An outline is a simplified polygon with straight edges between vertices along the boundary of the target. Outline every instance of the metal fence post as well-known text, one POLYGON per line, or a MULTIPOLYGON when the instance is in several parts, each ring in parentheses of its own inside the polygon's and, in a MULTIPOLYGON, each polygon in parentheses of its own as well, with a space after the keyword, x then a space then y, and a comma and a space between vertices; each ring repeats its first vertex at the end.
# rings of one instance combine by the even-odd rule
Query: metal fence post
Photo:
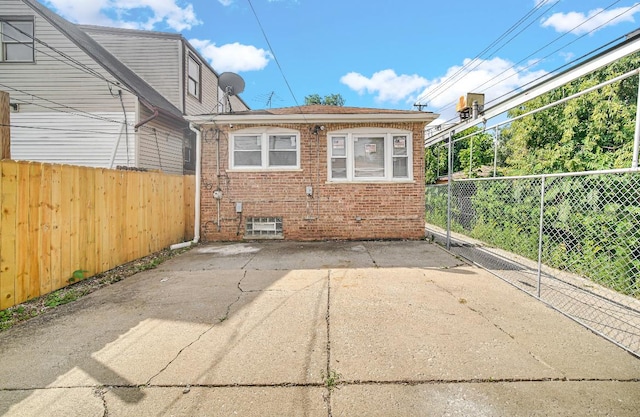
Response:
POLYGON ((635 169, 638 168, 638 163, 640 148, 640 82, 639 80, 637 102, 636 119, 634 139, 632 159, 632 165, 631 167, 635 169))
POLYGON ((495 130, 494 141, 494 150, 493 171, 493 177, 496 177, 497 171, 497 163, 498 145, 500 136, 500 132, 496 126, 495 130))
POLYGON ((449 136, 448 151, 448 173, 447 188, 448 192, 447 203, 447 227, 446 246, 447 250, 450 250, 451 244, 451 205, 452 199, 453 163, 453 138, 454 132, 452 131, 449 136))
POLYGON ((537 297, 541 299, 541 278, 542 256, 543 231, 544 213, 545 182, 545 176, 542 176, 541 181, 540 206, 539 227, 538 256, 537 279, 537 297))

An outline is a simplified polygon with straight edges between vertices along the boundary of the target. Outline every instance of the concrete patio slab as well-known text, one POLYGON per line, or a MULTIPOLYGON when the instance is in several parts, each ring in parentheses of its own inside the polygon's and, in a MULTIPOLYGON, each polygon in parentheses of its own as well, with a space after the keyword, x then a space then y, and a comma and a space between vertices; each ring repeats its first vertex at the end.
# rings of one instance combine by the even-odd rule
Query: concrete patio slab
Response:
POLYGON ((559 417, 566 416, 601 416, 636 417, 640 408, 640 382, 590 382, 524 381, 517 382, 428 384, 414 385, 358 385, 342 387, 332 392, 332 408, 334 417, 352 416, 385 417, 405 417, 446 416, 457 417, 480 416, 484 417, 521 416, 559 417))
POLYGON ((640 398, 640 360, 483 270, 465 264, 437 246, 424 242, 254 242, 202 245, 150 271, 146 271, 0 333, 0 415, 139 416, 298 415, 302 416, 521 415, 637 415, 640 398))
MULTIPOLYGON (((327 287, 326 271, 291 271, 281 274, 277 284, 262 289, 246 290, 250 296, 261 294, 239 311, 230 311, 229 316, 201 336, 183 350, 179 356, 168 365, 164 371, 149 382, 161 385, 225 385, 229 384, 262 385, 321 384, 323 372, 327 363, 326 346, 327 342, 326 321, 327 287)), ((248 288, 256 288, 257 275, 240 280, 243 286, 246 279, 248 288)), ((272 276, 264 274, 270 282, 272 276)))
POLYGON ((172 416, 206 417, 213 416, 289 416, 326 417, 328 408, 324 398, 326 389, 318 387, 227 387, 211 388, 192 387, 188 388, 145 388, 143 401, 135 401, 135 397, 129 398, 131 388, 115 388, 108 391, 104 400, 108 403, 110 415, 143 417, 172 416))

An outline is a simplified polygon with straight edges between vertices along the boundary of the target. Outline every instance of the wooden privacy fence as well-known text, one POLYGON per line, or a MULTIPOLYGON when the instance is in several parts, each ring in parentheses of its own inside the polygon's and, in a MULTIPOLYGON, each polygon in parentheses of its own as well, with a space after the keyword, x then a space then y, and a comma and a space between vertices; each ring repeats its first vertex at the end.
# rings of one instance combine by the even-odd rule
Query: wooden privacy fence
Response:
POLYGON ((171 244, 193 238, 195 178, 191 176, 174 176, 151 172, 122 171, 74 166, 0 160, 0 310, 69 285, 73 272, 81 270, 88 277, 165 248, 171 244))

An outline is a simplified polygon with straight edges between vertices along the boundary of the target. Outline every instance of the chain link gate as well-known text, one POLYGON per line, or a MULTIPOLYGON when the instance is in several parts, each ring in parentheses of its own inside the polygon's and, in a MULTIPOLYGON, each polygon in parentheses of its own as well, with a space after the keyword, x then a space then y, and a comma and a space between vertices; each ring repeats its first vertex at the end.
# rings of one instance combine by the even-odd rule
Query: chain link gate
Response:
MULTIPOLYGON (((501 178, 457 180, 452 183, 449 248, 453 252, 485 268, 504 280, 534 296, 573 319, 640 357, 640 173, 637 169, 587 173, 501 178)), ((426 188, 426 218, 428 232, 440 243, 447 245, 447 186, 437 185, 426 188)))

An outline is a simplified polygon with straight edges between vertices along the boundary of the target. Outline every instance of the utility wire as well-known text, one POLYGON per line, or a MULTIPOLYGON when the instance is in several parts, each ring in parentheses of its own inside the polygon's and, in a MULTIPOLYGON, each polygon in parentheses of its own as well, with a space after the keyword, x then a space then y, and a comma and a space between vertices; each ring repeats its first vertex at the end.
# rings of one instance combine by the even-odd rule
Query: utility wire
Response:
MULTIPOLYGON (((549 0, 544 0, 528 12, 499 37, 467 63, 458 69, 453 75, 449 77, 442 83, 432 90, 419 97, 416 102, 435 98, 442 94, 447 89, 444 89, 445 86, 468 75, 469 72, 481 65, 480 59, 494 47, 500 43, 505 38, 525 22, 545 5, 549 3, 549 0), (466 73, 458 77, 458 75, 466 71, 466 73), (470 68, 473 64, 473 68, 470 68), (439 91, 441 92, 435 95, 439 91)), ((531 20, 531 22, 509 39, 501 46, 494 51, 486 58, 489 58, 507 45, 537 21, 537 18, 531 20)), ((561 1, 557 0, 540 15, 547 13, 561 1)))
MULTIPOLYGON (((35 42, 28 44, 32 49, 62 63, 63 63, 88 74, 94 77, 107 82, 109 84, 114 85, 129 92, 134 93, 117 81, 111 80, 105 77, 98 72, 87 65, 79 61, 67 54, 41 40, 34 35, 26 32, 14 25, 10 21, 5 18, 0 18, 0 21, 8 25, 18 32, 35 42), (51 54, 40 48, 36 48, 35 43, 39 44, 61 56, 63 59, 51 54)), ((7 34, 3 34, 4 37, 17 41, 24 45, 28 45, 23 42, 18 39, 7 34)))
MULTIPOLYGON (((267 44, 269 48, 279 70, 290 93, 296 105, 296 107, 301 108, 286 77, 283 70, 281 65, 269 40, 258 16, 255 10, 251 0, 247 0, 250 7, 253 13, 258 25, 267 44)), ((302 115, 304 115, 301 110, 302 115)))
MULTIPOLYGON (((516 66, 527 60, 533 56, 574 31, 605 11, 609 9, 622 0, 616 0, 608 6, 563 34, 556 38, 519 61, 509 68, 505 69, 500 73, 475 88, 476 89, 483 87, 490 88, 536 65, 539 60, 517 70, 511 75, 502 79, 499 77, 507 72, 516 68, 516 66), (495 82, 487 86, 486 85, 495 80, 495 82)), ((640 6, 640 2, 632 6, 586 33, 582 35, 570 42, 553 51, 541 59, 545 59, 572 44, 605 26, 622 15, 640 6)), ((554 70, 527 83, 532 84, 549 75, 559 70, 554 68, 554 70)), ((439 108, 438 111, 446 110, 454 107, 456 103, 455 101, 447 105, 439 108)), ((500 96, 503 97, 511 94, 521 89, 521 86, 500 96)), ((594 53, 593 50, 582 57, 590 55, 594 53)), ((446 122, 455 120, 455 117, 446 122)), ((566 64, 559 68, 565 68, 566 64)), ((495 101, 495 98, 489 102, 495 101)))

